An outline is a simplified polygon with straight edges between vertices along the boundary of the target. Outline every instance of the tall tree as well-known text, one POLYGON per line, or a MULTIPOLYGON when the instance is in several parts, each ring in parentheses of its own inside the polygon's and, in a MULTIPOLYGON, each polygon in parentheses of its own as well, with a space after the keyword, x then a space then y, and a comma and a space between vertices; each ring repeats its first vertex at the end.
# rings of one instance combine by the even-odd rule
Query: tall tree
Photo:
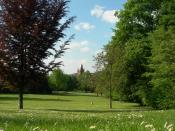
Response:
POLYGON ((147 72, 147 76, 151 77, 150 84, 151 87, 149 91, 149 95, 148 100, 150 105, 155 108, 160 109, 165 109, 174 108, 175 106, 175 93, 174 95, 175 89, 175 63, 175 51, 174 53, 175 47, 175 40, 174 29, 170 28, 166 31, 164 29, 160 28, 159 30, 155 31, 152 35, 152 55, 150 58, 151 61, 149 66, 150 68, 150 70, 148 74, 147 72))
POLYGON ((35 79, 35 75, 45 74, 52 70, 61 64, 61 62, 58 62, 57 58, 61 57, 66 49, 66 45, 70 42, 71 38, 66 41, 59 48, 55 48, 56 42, 60 42, 62 38, 65 38, 64 30, 73 22, 74 17, 68 18, 65 23, 61 23, 61 19, 66 16, 68 11, 67 8, 68 0, 7 0, 0 0, 1 9, 0 14, 0 74, 2 79, 9 81, 9 83, 17 87, 19 91, 19 108, 23 110, 23 91, 26 85, 33 79, 35 79), (50 57, 54 59, 47 64, 43 61, 50 57))
POLYGON ((113 88, 113 66, 115 61, 114 59, 114 55, 113 50, 114 48, 112 44, 107 44, 109 45, 105 46, 104 51, 103 51, 99 53, 95 56, 95 61, 96 75, 98 78, 96 80, 96 91, 101 92, 102 92, 103 88, 109 93, 107 93, 109 97, 109 108, 112 109, 112 105, 113 95, 112 96, 113 88), (104 52, 108 52, 109 53, 104 53, 104 52))
POLYGON ((150 85, 148 99, 150 105, 155 108, 160 109, 165 109, 174 108, 175 106, 175 93, 174 95, 175 87, 175 73, 174 69, 175 65, 175 52, 174 54, 175 46, 175 34, 174 36, 175 30, 175 20, 174 22, 175 14, 175 0, 168 0, 162 4, 160 14, 161 17, 159 23, 160 23, 157 29, 157 30, 150 34, 151 45, 152 49, 152 55, 150 58, 150 63, 148 67, 151 69, 146 74, 146 76, 150 78, 150 85))
POLYGON ((49 75, 48 79, 50 87, 55 91, 64 91, 68 90, 69 77, 63 73, 64 72, 60 69, 56 69, 49 75))
POLYGON ((109 53, 106 54, 106 63, 107 61, 106 68, 106 73, 109 83, 108 87, 109 89, 109 106, 111 110, 112 108, 112 102, 113 98, 112 97, 113 85, 114 87, 113 82, 113 66, 115 62, 114 56, 114 52, 113 54, 115 48, 111 43, 109 44, 105 47, 105 51, 109 53))
POLYGON ((85 72, 77 76, 77 79, 79 83, 79 89, 85 91, 86 92, 90 91, 93 92, 94 90, 94 86, 93 81, 94 83, 93 76, 89 71, 85 71, 85 72))
POLYGON ((107 63, 106 62, 106 57, 104 51, 97 53, 95 57, 94 55, 94 59, 95 65, 93 66, 95 70, 94 76, 95 80, 95 90, 97 94, 97 97, 99 94, 103 95, 101 94, 106 92, 105 91, 107 84, 105 72, 106 67, 105 69, 105 67, 107 63))
POLYGON ((139 100, 135 100, 137 99, 138 86, 145 85, 145 84, 141 83, 142 79, 143 79, 142 76, 145 72, 147 67, 143 66, 148 63, 146 58, 151 55, 151 51, 149 42, 147 39, 149 33, 155 30, 158 24, 159 18, 159 10, 161 6, 161 3, 165 0, 159 0, 155 1, 149 0, 128 0, 125 5, 123 10, 122 10, 117 14, 120 19, 120 20, 116 25, 115 35, 112 39, 111 43, 112 43, 115 49, 111 48, 111 50, 108 50, 107 54, 110 54, 112 51, 114 55, 113 76, 115 80, 115 84, 122 97, 126 100, 135 101, 139 102, 139 100))

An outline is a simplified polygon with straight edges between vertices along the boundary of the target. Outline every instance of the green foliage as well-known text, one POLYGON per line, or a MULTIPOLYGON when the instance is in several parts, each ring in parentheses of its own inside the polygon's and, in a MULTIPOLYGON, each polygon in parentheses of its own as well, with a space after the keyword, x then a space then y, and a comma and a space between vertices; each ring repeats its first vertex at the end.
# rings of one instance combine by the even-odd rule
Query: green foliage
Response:
POLYGON ((97 94, 97 95, 101 94, 99 95, 106 94, 107 84, 106 79, 105 75, 106 76, 104 71, 99 71, 94 73, 95 81, 95 91, 97 94))
POLYGON ((117 14, 120 19, 116 26, 115 35, 110 43, 105 50, 107 53, 107 63, 110 65, 112 62, 112 74, 113 86, 118 93, 117 93, 122 100, 127 100, 143 103, 140 97, 141 91, 139 87, 146 88, 145 83, 146 80, 142 76, 147 69, 144 65, 148 63, 147 58, 151 53, 149 41, 147 39, 148 33, 154 30, 157 24, 158 20, 158 15, 156 11, 160 8, 161 2, 154 2, 149 0, 143 1, 135 0, 137 1, 129 0, 125 5, 124 9, 117 14))
POLYGON ((148 64, 148 58, 151 54, 150 44, 148 40, 145 39, 147 38, 139 39, 135 38, 128 41, 125 47, 125 54, 124 58, 126 63, 125 64, 125 70, 127 78, 125 89, 126 90, 123 90, 128 97, 129 100, 142 103, 142 104, 146 104, 141 100, 143 96, 139 96, 142 94, 140 94, 143 90, 145 91, 147 91, 143 89, 148 87, 147 86, 146 82, 148 82, 148 81, 145 77, 141 76, 147 71, 147 68, 144 66, 148 64))
POLYGON ((68 75, 64 74, 62 70, 58 69, 56 69, 49 75, 48 79, 50 88, 52 88, 52 90, 56 91, 60 91, 75 90, 73 89, 77 88, 77 81, 75 77, 73 76, 68 75))
POLYGON ((151 78, 150 84, 152 85, 151 94, 152 92, 152 94, 150 98, 150 103, 153 107, 161 109, 174 108, 175 106, 175 93, 174 95, 175 89, 175 43, 175 39, 174 30, 169 29, 168 31, 162 30, 164 29, 159 29, 152 34, 152 55, 150 58, 150 62, 151 60, 149 67, 152 72, 146 74, 151 78))
POLYGON ((174 9, 175 1, 173 0, 158 0, 154 1, 150 0, 128 0, 125 5, 123 10, 117 13, 120 20, 116 25, 115 35, 112 39, 110 43, 104 48, 105 56, 105 64, 103 67, 103 71, 107 73, 101 73, 101 78, 105 76, 106 81, 106 85, 109 85, 109 75, 112 80, 113 96, 120 100, 127 100, 135 102, 138 102, 143 105, 150 105, 156 108, 162 109, 174 108, 174 96, 172 92, 174 92, 174 76, 173 72, 174 66, 174 59, 173 55, 174 47, 174 36, 175 22, 174 20, 175 16, 175 7, 174 9))
POLYGON ((79 89, 83 91, 88 92, 88 91, 93 92, 94 90, 94 80, 93 73, 92 75, 89 71, 85 71, 87 72, 84 72, 77 76, 78 84, 79 82, 79 89))

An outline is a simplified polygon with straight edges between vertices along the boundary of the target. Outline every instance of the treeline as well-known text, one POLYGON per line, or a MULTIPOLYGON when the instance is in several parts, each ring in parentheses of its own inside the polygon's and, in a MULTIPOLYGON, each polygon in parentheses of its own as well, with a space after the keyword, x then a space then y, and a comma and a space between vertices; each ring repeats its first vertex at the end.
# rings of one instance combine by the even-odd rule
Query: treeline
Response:
MULTIPOLYGON (((52 93, 52 90, 49 85, 47 76, 43 75, 39 75, 35 77, 35 80, 29 81, 31 82, 27 84, 24 90, 24 93, 32 93, 36 94, 34 93, 44 94, 48 94, 52 93)), ((12 85, 8 82, 0 82, 0 93, 18 93, 18 88, 12 85)))
POLYGON ((49 86, 53 91, 75 91, 90 92, 94 92, 95 88, 94 81, 94 75, 88 71, 84 71, 84 68, 82 72, 70 75, 66 74, 60 69, 56 69, 48 76, 48 80, 49 86))
POLYGON ((114 29, 115 34, 110 42, 104 48, 104 50, 95 57, 96 63, 97 77, 98 84, 100 88, 106 86, 106 88, 110 89, 109 81, 111 81, 112 94, 112 98, 115 99, 141 103, 139 104, 151 106, 157 109, 164 109, 175 108, 175 0, 128 0, 124 6, 124 9, 116 13, 120 20, 117 22, 115 30, 114 29))
MULTIPOLYGON (((30 84, 26 85, 26 88, 24 89, 24 93, 33 93, 46 94, 50 94, 56 91, 75 91, 90 92, 94 92, 95 88, 94 81, 94 75, 88 71, 84 71, 84 70, 78 74, 73 74, 69 75, 64 73, 61 69, 57 68, 51 72, 46 76, 42 75, 44 76, 38 75, 39 76, 35 77, 35 80, 30 82, 30 84)), ((0 93, 17 93, 18 91, 18 89, 8 83, 0 83, 0 93)))

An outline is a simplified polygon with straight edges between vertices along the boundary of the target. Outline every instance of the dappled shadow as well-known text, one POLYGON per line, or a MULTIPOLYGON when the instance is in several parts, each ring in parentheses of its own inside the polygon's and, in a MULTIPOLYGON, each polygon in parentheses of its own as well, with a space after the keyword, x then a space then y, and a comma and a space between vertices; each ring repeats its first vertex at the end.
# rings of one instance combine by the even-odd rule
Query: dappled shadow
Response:
MULTIPOLYGON (((72 100, 59 99, 45 98, 24 98, 24 100, 38 101, 60 101, 69 102, 72 100)), ((4 96, 0 96, 0 101, 10 101, 8 100, 12 101, 10 100, 14 101, 12 100, 18 100, 18 97, 12 97, 4 96)))
POLYGON ((108 113, 123 112, 142 112, 147 111, 151 111, 154 109, 118 109, 104 110, 82 110, 78 109, 72 110, 56 109, 45 109, 43 110, 51 111, 66 112, 75 112, 84 113, 82 112, 87 113, 108 113))

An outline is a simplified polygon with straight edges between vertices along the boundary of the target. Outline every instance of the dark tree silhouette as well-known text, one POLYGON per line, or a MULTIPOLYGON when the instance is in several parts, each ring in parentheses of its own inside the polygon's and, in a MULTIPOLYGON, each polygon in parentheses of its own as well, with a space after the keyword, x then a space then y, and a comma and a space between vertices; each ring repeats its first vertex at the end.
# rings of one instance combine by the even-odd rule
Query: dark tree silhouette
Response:
POLYGON ((80 74, 83 74, 85 71, 83 65, 81 64, 80 70, 80 74))
POLYGON ((68 8, 68 0, 0 0, 0 62, 0 76, 1 80, 7 81, 11 84, 18 88, 19 92, 19 108, 23 110, 23 91, 27 84, 31 81, 35 80, 36 76, 45 74, 52 70, 61 64, 58 60, 63 54, 67 48, 66 47, 69 43, 72 37, 56 48, 56 44, 62 42, 60 41, 67 36, 62 32, 66 29, 70 27, 69 26, 73 21, 75 17, 68 18, 64 23, 61 21, 63 17, 67 16, 68 8), (49 58, 53 58, 51 61, 46 63, 43 61, 49 58))

